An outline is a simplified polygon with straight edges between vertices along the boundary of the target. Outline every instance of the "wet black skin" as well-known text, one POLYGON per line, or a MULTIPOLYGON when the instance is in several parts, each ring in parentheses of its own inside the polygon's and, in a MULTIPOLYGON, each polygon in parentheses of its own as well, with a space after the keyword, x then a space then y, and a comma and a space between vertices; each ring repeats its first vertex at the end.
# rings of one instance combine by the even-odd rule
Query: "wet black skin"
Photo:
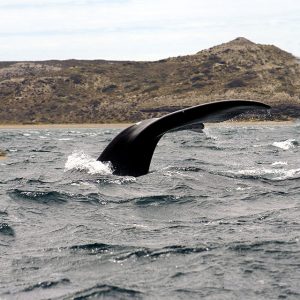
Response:
POLYGON ((148 173, 152 157, 157 144, 161 137, 169 131, 185 130, 188 129, 192 130, 205 128, 202 123, 209 122, 221 122, 232 118, 242 113, 248 112, 252 110, 265 110, 271 107, 261 102, 246 100, 225 100, 196 106, 188 108, 171 113, 159 118, 148 119, 137 123, 127 128, 117 135, 105 149, 97 160, 104 162, 112 162, 115 175, 133 176, 137 177, 148 173))

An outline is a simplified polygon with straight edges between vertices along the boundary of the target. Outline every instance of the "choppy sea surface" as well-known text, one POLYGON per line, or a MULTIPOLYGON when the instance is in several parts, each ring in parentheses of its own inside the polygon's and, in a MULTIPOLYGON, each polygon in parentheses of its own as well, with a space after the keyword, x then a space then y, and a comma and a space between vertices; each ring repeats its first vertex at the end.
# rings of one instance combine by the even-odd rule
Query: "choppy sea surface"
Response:
POLYGON ((120 129, 0 129, 0 149, 7 151, 7 158, 0 161, 0 299, 226 299, 300 299, 300 123, 289 125, 238 125, 223 124, 207 127, 202 134, 189 131, 168 134, 160 141, 155 153, 149 174, 137 178, 113 176, 110 167, 95 160, 120 129))

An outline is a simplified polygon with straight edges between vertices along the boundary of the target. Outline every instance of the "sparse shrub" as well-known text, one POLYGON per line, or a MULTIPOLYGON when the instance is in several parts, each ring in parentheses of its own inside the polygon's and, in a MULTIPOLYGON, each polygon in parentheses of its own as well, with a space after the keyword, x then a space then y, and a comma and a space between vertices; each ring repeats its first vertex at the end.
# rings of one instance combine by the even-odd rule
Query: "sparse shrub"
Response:
POLYGON ((245 72, 246 73, 242 76, 242 80, 250 80, 254 79, 258 77, 256 72, 255 71, 251 71, 252 70, 245 72))
POLYGON ((246 85, 246 84, 243 80, 239 79, 235 79, 226 84, 226 87, 229 88, 234 88, 245 87, 246 85))
POLYGON ((104 72, 104 70, 98 68, 94 70, 94 73, 99 74, 103 74, 104 72))
POLYGON ((210 56, 209 54, 208 60, 214 62, 219 62, 221 60, 219 56, 215 54, 211 54, 210 56))
POLYGON ((198 88, 196 89, 202 88, 206 85, 203 83, 196 83, 191 86, 194 88, 198 88))
POLYGON ((107 86, 103 88, 102 87, 102 92, 105 93, 109 93, 114 91, 117 87, 117 85, 113 84, 107 86))
POLYGON ((198 76, 200 75, 196 76, 195 76, 190 79, 191 82, 195 82, 203 78, 201 77, 203 76, 198 76))
POLYGON ((83 76, 79 74, 72 74, 70 77, 70 78, 73 82, 75 84, 79 84, 83 83, 83 76))
POLYGON ((145 89, 143 92, 146 93, 160 89, 159 88, 159 86, 158 85, 154 85, 152 86, 151 86, 145 89))

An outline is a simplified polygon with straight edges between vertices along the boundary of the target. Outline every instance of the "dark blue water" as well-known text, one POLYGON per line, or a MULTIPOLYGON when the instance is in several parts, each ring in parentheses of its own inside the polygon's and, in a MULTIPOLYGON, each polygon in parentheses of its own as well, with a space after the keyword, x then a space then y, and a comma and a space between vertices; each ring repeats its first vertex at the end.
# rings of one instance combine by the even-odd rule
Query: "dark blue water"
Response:
POLYGON ((204 134, 189 132, 180 132, 167 135, 160 141, 155 153, 150 174, 138 178, 113 176, 108 167, 95 160, 107 144, 120 130, 114 129, 104 129, 0 130, 0 148, 7 152, 7 158, 0 162, 0 299, 240 299, 300 299, 300 125, 277 126, 221 125, 206 128, 204 134))

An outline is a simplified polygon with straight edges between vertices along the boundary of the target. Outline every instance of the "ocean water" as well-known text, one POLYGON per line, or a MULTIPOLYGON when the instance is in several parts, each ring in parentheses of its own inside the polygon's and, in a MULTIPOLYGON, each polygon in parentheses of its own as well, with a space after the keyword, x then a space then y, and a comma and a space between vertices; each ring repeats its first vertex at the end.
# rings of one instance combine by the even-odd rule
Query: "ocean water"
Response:
POLYGON ((202 134, 188 131, 167 134, 159 143, 154 155, 150 173, 139 178, 112 176, 110 166, 96 161, 99 154, 120 129, 28 129, 0 130, 0 148, 7 152, 7 158, 0 161, 0 299, 300 299, 300 123, 288 125, 238 125, 223 124, 207 127, 202 134))

